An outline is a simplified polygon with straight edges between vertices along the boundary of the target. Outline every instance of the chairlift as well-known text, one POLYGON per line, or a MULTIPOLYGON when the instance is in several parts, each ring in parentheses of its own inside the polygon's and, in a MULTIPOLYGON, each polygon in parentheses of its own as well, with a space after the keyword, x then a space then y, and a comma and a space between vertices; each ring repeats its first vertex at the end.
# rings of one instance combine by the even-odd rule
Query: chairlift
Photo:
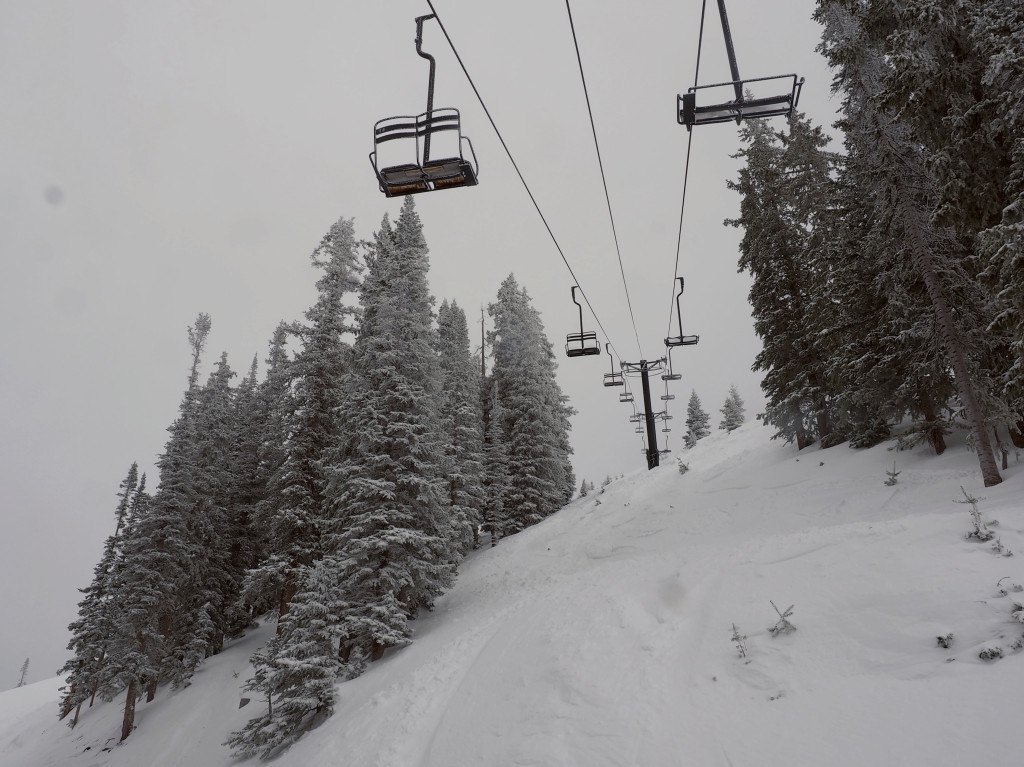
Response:
POLYGON ((669 392, 667 379, 665 385, 665 394, 661 395, 660 399, 666 402, 671 401, 675 399, 675 395, 669 392))
POLYGON ((644 420, 645 414, 640 412, 636 412, 628 418, 631 423, 639 423, 644 420))
POLYGON ((416 17, 417 33, 415 41, 417 54, 430 62, 426 111, 420 115, 388 117, 374 124, 374 149, 369 156, 382 192, 389 198, 443 189, 476 185, 478 181, 478 165, 472 145, 468 137, 462 135, 460 114, 456 108, 433 108, 435 72, 435 59, 422 50, 422 30, 424 21, 435 18, 434 14, 416 17), (383 145, 394 140, 400 143, 388 145, 388 154, 404 161, 379 168, 378 157, 383 145), (433 138, 442 144, 442 151, 431 153, 433 138), (468 155, 464 153, 464 147, 468 149, 468 155))
POLYGON ((666 347, 670 348, 680 346, 685 346, 696 345, 699 341, 699 335, 683 335, 682 330, 680 300, 684 290, 684 277, 677 277, 680 287, 679 292, 676 296, 677 318, 679 325, 679 335, 666 337, 664 341, 666 347))
POLYGON ((804 79, 791 74, 745 79, 740 77, 729 23, 724 0, 717 0, 732 80, 725 82, 706 85, 693 85, 685 94, 677 95, 677 121, 689 130, 695 125, 720 123, 734 121, 739 125, 744 119, 765 118, 780 116, 790 118, 798 102, 804 79), (731 87, 735 98, 723 101, 721 90, 731 87), (702 102, 698 104, 698 92, 702 102))
POLYGON ((590 356, 600 354, 601 349, 595 331, 584 331, 582 307, 574 297, 578 286, 573 285, 572 290, 572 300, 578 306, 580 323, 580 332, 567 334, 566 353, 568 357, 590 356))
POLYGON ((669 347, 667 353, 667 370, 661 375, 662 380, 666 382, 666 390, 667 388, 667 382, 681 380, 682 375, 673 371, 671 353, 672 349, 669 347))
POLYGON ((620 403, 634 403, 634 397, 632 392, 627 389, 619 393, 619 399, 620 403))
MULTIPOLYGON (((603 384, 606 387, 615 387, 624 385, 622 371, 616 372, 614 358, 610 351, 610 343, 605 343, 605 349, 610 359, 611 373, 604 373, 603 384)), ((623 400, 620 394, 620 401, 632 401, 632 399, 628 400, 623 400)))

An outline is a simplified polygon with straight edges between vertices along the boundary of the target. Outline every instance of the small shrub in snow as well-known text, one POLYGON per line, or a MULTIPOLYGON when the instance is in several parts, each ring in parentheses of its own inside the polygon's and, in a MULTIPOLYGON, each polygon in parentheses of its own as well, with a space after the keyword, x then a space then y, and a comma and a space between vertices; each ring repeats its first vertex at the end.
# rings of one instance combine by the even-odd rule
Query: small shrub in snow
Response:
POLYGON ((784 612, 780 611, 771 599, 770 603, 778 615, 779 619, 776 624, 768 629, 769 633, 774 637, 780 634, 785 634, 796 630, 796 628, 788 619, 793 611, 794 605, 790 605, 784 612))
POLYGON ((997 586, 1000 596, 1005 596, 1012 592, 1017 593, 1024 591, 1024 587, 1017 583, 1012 582, 1007 586, 1002 585, 1003 581, 1008 579, 1010 576, 1006 576, 997 581, 997 586))
POLYGON ((745 645, 746 636, 740 634, 735 622, 732 626, 733 633, 731 639, 736 644, 739 656, 742 658, 747 658, 747 651, 745 645))
POLYGON ((939 636, 936 638, 938 646, 942 648, 946 649, 950 648, 953 642, 954 638, 952 633, 950 633, 945 636, 939 636))
POLYGON ((999 647, 992 647, 990 648, 985 648, 981 651, 980 651, 978 656, 981 660, 988 661, 993 661, 1002 658, 1002 649, 999 647))
POLYGON ((961 486, 961 488, 966 500, 954 500, 955 503, 965 504, 970 506, 970 514, 975 529, 967 534, 967 539, 975 539, 982 543, 991 540, 995 535, 990 531, 982 519, 980 512, 977 506, 979 499, 972 496, 961 486))
POLYGON ((689 468, 688 464, 683 461, 681 456, 677 458, 677 463, 680 474, 684 474, 688 472, 689 468))
POLYGON ((1014 620, 1020 623, 1024 623, 1024 606, 1018 603, 1014 603, 1011 612, 1011 614, 1014 620))
POLYGON ((897 477, 902 472, 896 471, 896 462, 894 461, 893 467, 893 471, 887 471, 887 478, 883 483, 887 486, 893 486, 898 483, 897 477))
POLYGON ((1002 556, 1007 557, 1013 556, 1013 552, 1001 544, 1001 540, 997 538, 991 545, 993 552, 1002 556))

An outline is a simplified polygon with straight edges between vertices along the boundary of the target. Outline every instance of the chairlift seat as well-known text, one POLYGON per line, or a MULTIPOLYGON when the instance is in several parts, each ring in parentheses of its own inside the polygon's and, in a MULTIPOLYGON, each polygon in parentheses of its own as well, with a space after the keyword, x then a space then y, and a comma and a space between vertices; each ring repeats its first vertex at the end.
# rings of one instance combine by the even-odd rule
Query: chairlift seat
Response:
POLYGON ((696 345, 699 341, 699 335, 683 335, 681 336, 671 336, 664 339, 665 347, 672 347, 696 345))
POLYGON ((670 401, 675 399, 675 395, 667 393, 663 395, 659 398, 663 401, 670 401))
POLYGON ((736 80, 709 85, 690 87, 686 93, 677 96, 677 121, 689 130, 695 125, 722 123, 732 121, 738 124, 744 120, 780 116, 790 117, 797 104, 804 80, 792 74, 742 80, 736 80), (780 94, 754 98, 738 98, 723 102, 698 105, 698 91, 714 88, 730 87, 737 93, 744 94, 746 84, 768 82, 775 80, 791 80, 788 89, 780 94))
POLYGON ((580 333, 573 333, 567 334, 566 353, 568 357, 574 357, 596 355, 601 353, 601 349, 596 335, 596 331, 587 331, 580 333))
POLYGON ((630 403, 634 402, 634 395, 630 392, 621 392, 619 396, 619 401, 623 403, 630 403))
POLYGON ((442 108, 416 115, 384 118, 374 125, 374 151, 368 156, 378 178, 380 190, 388 197, 393 197, 463 186, 475 186, 478 182, 478 168, 472 145, 468 137, 462 135, 458 110, 451 108, 442 108), (397 140, 408 146, 405 156, 415 161, 378 168, 378 154, 381 144, 397 140), (431 137, 449 131, 455 131, 459 154, 439 159, 428 157, 431 137), (464 154, 463 147, 469 148, 469 158, 464 154))
POLYGON ((665 373, 660 377, 665 381, 672 381, 681 380, 682 375, 678 373, 665 373))
POLYGON ((603 383, 604 387, 612 387, 623 386, 624 382, 622 378, 622 374, 617 372, 610 373, 605 373, 603 383))

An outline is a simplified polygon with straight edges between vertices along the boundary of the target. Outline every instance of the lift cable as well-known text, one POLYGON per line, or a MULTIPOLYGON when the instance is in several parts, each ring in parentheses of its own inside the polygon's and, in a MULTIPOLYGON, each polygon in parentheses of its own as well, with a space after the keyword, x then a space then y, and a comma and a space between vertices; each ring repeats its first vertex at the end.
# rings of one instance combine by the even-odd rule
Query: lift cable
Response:
POLYGON ((627 304, 635 335, 639 354, 643 357, 643 353, 627 283, 620 246, 611 205, 607 181, 600 150, 592 108, 582 63, 580 50, 570 5, 570 0, 566 0, 566 7, 571 30, 590 122, 596 153, 601 175, 608 212, 627 304))
MULTIPOLYGON (((688 136, 687 147, 685 160, 682 199, 680 211, 676 253, 668 319, 667 337, 671 335, 672 325, 672 316, 674 304, 676 282, 679 274, 679 267, 684 217, 692 143, 693 132, 689 131, 688 136)), ((701 53, 707 0, 703 0, 699 30, 696 67, 695 65, 694 86, 698 84, 701 53)))
POLYGON ((588 298, 555 236, 535 197, 530 189, 511 152, 497 126, 480 93, 471 77, 446 28, 440 15, 435 8, 432 0, 426 0, 456 58, 508 157, 565 265, 574 281, 579 288, 580 293, 607 341, 615 348, 593 306, 588 298))

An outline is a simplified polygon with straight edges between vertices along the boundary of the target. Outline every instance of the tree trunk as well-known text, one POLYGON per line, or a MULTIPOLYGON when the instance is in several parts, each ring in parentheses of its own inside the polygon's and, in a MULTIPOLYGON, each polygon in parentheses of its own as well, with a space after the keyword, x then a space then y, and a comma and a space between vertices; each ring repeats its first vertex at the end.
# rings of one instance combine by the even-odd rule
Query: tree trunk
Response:
POLYGON ((79 719, 82 702, 79 702, 75 709, 75 713, 70 726, 71 726, 72 730, 77 724, 79 719))
POLYGON ((934 310, 941 342, 947 352, 961 400, 965 408, 978 456, 984 484, 986 488, 1001 483, 1002 479, 996 464, 981 408, 975 396, 965 350, 957 332, 932 256, 926 232, 931 225, 920 206, 911 201, 915 192, 904 188, 897 177, 896 186, 906 234, 906 240, 911 249, 913 260, 923 280, 934 310))
POLYGON ((154 700, 158 684, 158 679, 155 677, 148 681, 146 688, 147 695, 146 702, 148 703, 154 700))
POLYGON ((998 433, 998 428, 993 426, 993 433, 997 450, 998 450, 1001 456, 1001 466, 1002 470, 1008 470, 1008 450, 1002 441, 998 433))
POLYGON ((138 682, 133 678, 128 687, 127 691, 121 737, 122 742, 130 735, 134 725, 134 717, 138 682))
POLYGON ((72 685, 70 685, 68 693, 65 700, 64 706, 59 717, 59 720, 66 718, 70 713, 73 707, 73 700, 76 687, 73 683, 72 685))
MULTIPOLYGON (((929 431, 927 436, 929 442, 932 446, 936 455, 941 455, 947 448, 941 429, 934 428, 929 431)), ((922 391, 919 395, 919 403, 923 414, 926 421, 930 423, 937 421, 937 416, 928 394, 922 391)))
POLYGON ((282 587, 279 603, 279 614, 276 635, 281 637, 282 629, 281 619, 289 612, 290 603, 294 598, 298 588, 297 580, 293 568, 286 573, 284 583, 282 587))

